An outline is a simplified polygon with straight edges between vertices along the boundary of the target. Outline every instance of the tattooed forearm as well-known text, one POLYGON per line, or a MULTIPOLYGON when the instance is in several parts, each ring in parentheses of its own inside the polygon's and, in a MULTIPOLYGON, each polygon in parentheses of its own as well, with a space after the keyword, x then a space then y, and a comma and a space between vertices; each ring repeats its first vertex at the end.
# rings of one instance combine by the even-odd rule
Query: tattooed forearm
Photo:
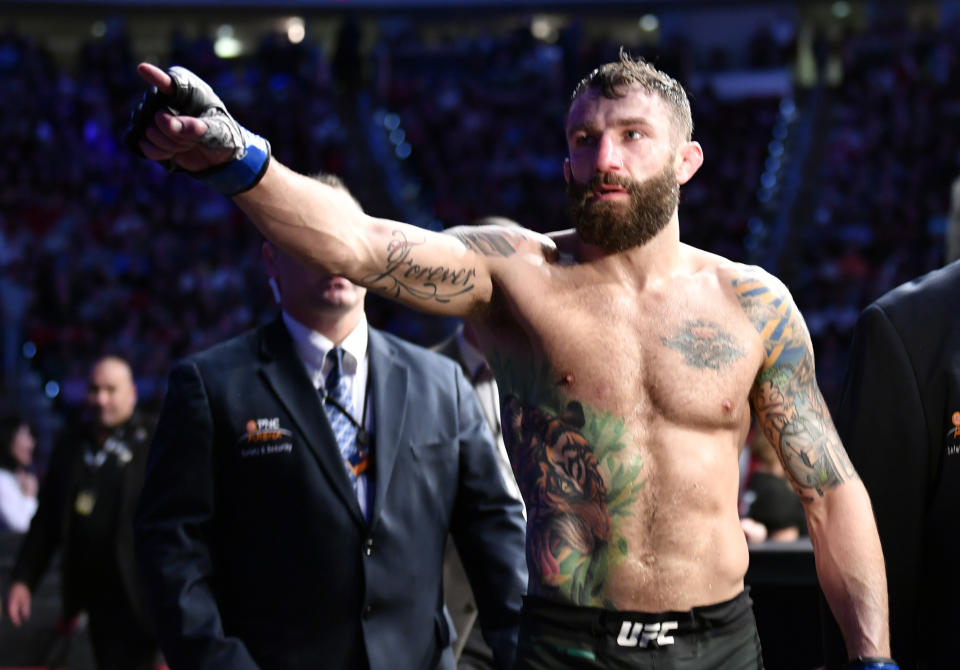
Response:
POLYGON ((745 356, 745 352, 739 346, 736 340, 718 324, 702 320, 688 321, 671 337, 661 337, 661 343, 670 348, 683 354, 686 364, 694 368, 719 370, 727 366, 732 362, 745 356))
POLYGON ((458 239, 470 250, 485 256, 498 256, 507 257, 515 254, 515 248, 507 237, 500 232, 460 231, 452 234, 458 239))
POLYGON ((409 241, 402 231, 396 230, 387 249, 388 253, 384 271, 366 276, 362 279, 362 283, 375 287, 394 297, 407 295, 426 301, 430 300, 445 303, 456 297, 471 292, 475 287, 476 268, 462 268, 456 269, 440 265, 434 266, 416 264, 410 256, 412 249, 424 243, 409 241))
POLYGON ((786 289, 770 278, 757 273, 745 273, 732 282, 743 308, 763 340, 765 359, 750 396, 758 421, 767 437, 776 448, 786 471, 803 497, 812 489, 819 495, 849 479, 855 478, 856 474, 838 436, 816 381, 812 348, 806 328, 786 289))

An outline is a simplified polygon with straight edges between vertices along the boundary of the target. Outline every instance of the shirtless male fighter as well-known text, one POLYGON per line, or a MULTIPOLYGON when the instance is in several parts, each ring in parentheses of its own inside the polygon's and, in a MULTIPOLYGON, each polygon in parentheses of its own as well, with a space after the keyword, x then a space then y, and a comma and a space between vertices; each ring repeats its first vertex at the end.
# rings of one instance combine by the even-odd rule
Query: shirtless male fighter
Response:
POLYGON ((783 284, 759 268, 738 264, 679 242, 678 191, 703 164, 702 148, 693 140, 689 100, 679 83, 649 65, 623 54, 589 74, 575 89, 565 125, 569 154, 563 167, 574 231, 563 237, 573 259, 560 263, 553 239, 516 228, 458 228, 439 233, 363 214, 339 192, 270 160, 268 143, 237 124, 211 89, 188 70, 140 65, 139 74, 153 87, 134 114, 129 141, 143 155, 193 173, 233 199, 267 238, 303 262, 424 311, 471 319, 501 389, 504 436, 528 512, 529 595, 525 600, 517 668, 758 668, 762 663, 750 600, 743 587, 749 552, 737 515, 738 457, 753 413, 780 456, 806 510, 820 582, 845 637, 852 668, 896 668, 889 655, 886 585, 882 555, 868 495, 847 458, 815 380, 812 347, 804 321, 783 284))

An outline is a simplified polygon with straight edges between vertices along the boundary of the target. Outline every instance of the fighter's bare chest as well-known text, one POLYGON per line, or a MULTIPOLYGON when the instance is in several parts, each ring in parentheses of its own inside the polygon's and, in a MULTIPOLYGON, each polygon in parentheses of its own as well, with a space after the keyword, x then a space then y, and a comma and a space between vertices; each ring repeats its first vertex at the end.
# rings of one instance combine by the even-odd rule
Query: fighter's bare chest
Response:
POLYGON ((722 295, 686 295, 671 302, 659 296, 618 295, 596 290, 589 300, 541 301, 541 308, 530 312, 528 328, 534 351, 539 353, 551 377, 545 380, 570 398, 628 420, 648 421, 653 418, 704 428, 740 423, 748 409, 748 393, 762 360, 762 349, 758 334, 737 306, 724 299, 722 295))

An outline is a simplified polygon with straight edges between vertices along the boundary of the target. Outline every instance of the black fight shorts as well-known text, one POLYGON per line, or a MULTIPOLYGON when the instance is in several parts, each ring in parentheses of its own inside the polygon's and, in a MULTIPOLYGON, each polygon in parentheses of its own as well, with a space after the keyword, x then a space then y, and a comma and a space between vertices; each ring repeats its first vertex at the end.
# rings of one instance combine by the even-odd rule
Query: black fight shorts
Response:
POLYGON ((565 605, 533 596, 525 597, 521 619, 517 662, 513 670, 585 670, 589 669, 620 670, 763 670, 761 647, 749 595, 745 591, 729 601, 682 612, 642 613, 565 605))

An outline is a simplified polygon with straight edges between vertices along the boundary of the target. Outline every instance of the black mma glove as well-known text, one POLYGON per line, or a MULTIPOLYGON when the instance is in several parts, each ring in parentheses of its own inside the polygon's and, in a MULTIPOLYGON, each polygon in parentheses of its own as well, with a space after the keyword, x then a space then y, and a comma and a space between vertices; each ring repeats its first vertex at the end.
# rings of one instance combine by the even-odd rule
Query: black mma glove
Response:
MULTIPOLYGON (((179 66, 173 66, 166 71, 173 81, 174 91, 170 95, 161 93, 154 87, 144 95, 143 99, 133 111, 130 125, 124 139, 128 148, 141 157, 145 157, 139 146, 139 141, 145 139, 146 128, 153 124, 155 113, 164 109, 175 115, 190 115, 201 119, 207 124, 207 131, 201 139, 203 146, 213 149, 230 149, 233 153, 232 159, 223 164, 196 172, 186 172, 224 194, 230 196, 249 190, 259 182, 266 170, 270 159, 270 146, 267 140, 249 131, 237 123, 227 111, 224 104, 208 84, 191 71, 179 66)), ((171 161, 164 162, 171 169, 181 169, 171 161)))
POLYGON ((852 660, 844 666, 844 670, 900 670, 898 665, 892 658, 878 657, 859 657, 852 660))

